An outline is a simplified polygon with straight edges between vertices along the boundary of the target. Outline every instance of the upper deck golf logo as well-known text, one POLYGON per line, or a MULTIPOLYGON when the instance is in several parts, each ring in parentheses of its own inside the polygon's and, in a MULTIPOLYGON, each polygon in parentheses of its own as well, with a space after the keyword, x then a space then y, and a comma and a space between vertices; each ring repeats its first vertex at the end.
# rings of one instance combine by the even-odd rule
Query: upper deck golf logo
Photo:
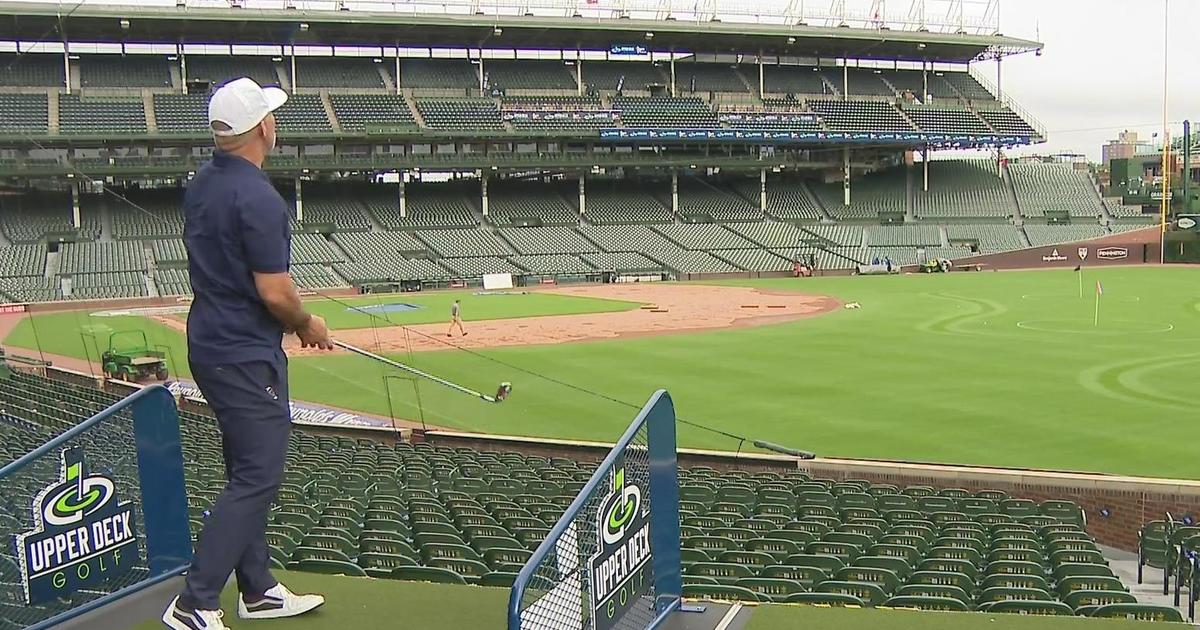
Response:
POLYGON ((590 559, 590 569, 592 613, 592 627, 597 630, 606 630, 615 626, 628 610, 637 605, 650 605, 643 597, 653 583, 652 569, 648 565, 651 555, 649 536, 650 532, 649 507, 644 498, 643 487, 627 477, 624 466, 619 465, 612 470, 610 491, 596 512, 597 540, 597 551, 590 559))
POLYGON ((15 536, 26 602, 32 604, 69 595, 77 591, 128 572, 137 562, 136 530, 132 503, 119 501, 114 483, 109 477, 88 472, 82 447, 62 450, 60 480, 44 489, 31 501, 35 529, 15 536))

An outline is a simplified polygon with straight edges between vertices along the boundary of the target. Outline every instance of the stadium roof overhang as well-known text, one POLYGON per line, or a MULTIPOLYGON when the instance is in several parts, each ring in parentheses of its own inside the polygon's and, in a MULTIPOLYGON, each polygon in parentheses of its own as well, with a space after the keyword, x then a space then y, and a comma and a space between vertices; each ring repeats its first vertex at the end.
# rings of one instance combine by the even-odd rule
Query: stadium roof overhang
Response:
MULTIPOLYGON (((702 54, 757 53, 776 56, 867 59, 964 63, 977 59, 1042 50, 1042 43, 999 35, 709 21, 705 22, 635 19, 608 19, 502 15, 376 13, 327 11, 225 9, 84 5, 72 9, 62 23, 69 41, 156 43, 276 44, 290 42, 313 45, 378 46, 575 50, 607 50, 616 45, 643 46, 656 51, 684 51, 702 54)), ((28 41, 61 40, 60 16, 69 12, 52 4, 6 3, 0 6, 0 39, 28 41)))

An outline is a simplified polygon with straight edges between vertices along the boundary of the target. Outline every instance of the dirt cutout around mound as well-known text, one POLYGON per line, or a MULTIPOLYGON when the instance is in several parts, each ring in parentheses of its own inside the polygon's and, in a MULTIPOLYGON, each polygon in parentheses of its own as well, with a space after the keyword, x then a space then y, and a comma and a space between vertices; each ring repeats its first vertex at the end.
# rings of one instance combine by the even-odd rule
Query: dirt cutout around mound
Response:
MULTIPOLYGON (((470 321, 471 312, 463 311, 465 335, 446 336, 450 322, 406 326, 411 332, 406 336, 403 326, 388 327, 384 321, 381 327, 339 330, 332 334, 337 340, 366 349, 385 352, 434 351, 461 348, 481 349, 511 346, 543 345, 725 329, 772 324, 820 315, 840 307, 842 302, 827 296, 767 292, 745 287, 684 284, 633 283, 562 287, 545 290, 555 294, 636 302, 643 306, 631 311, 470 321)), ((325 352, 300 348, 297 338, 290 336, 285 341, 285 349, 290 356, 312 356, 325 352)), ((488 299, 509 299, 513 296, 498 294, 488 299)))

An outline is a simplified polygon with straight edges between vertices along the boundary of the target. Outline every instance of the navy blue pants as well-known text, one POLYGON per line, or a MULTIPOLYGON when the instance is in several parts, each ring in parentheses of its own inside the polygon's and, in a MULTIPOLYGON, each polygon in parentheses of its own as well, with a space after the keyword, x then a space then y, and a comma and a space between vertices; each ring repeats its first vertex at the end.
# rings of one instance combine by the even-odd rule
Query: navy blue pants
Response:
POLYGON ((277 584, 269 570, 269 554, 265 533, 270 507, 282 482, 291 423, 288 402, 287 358, 277 360, 218 365, 191 365, 192 374, 217 419, 222 436, 227 485, 211 508, 198 540, 180 604, 186 607, 210 610, 219 608, 219 596, 231 573, 236 572, 239 591, 246 595, 260 595, 277 584))

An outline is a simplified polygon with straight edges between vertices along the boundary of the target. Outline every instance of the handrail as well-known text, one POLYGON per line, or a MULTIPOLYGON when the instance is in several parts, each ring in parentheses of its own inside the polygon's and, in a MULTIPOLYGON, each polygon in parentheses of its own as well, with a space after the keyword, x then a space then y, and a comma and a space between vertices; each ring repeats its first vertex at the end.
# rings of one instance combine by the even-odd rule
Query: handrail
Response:
POLYGON ((998 101, 1003 105, 1019 115, 1032 127, 1040 138, 1047 140, 1047 132, 1043 123, 1006 93, 1002 93, 995 84, 983 72, 976 69, 976 64, 968 65, 968 74, 973 78, 998 101))

